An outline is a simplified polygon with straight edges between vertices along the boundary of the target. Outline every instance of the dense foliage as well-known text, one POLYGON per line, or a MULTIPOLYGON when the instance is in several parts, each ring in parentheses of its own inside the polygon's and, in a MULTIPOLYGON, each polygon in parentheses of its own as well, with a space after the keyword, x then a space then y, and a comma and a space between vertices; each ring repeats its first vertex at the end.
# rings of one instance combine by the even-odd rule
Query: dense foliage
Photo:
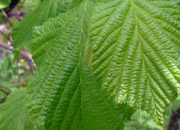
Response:
MULTIPOLYGON (((37 72, 28 85, 27 89, 20 89, 17 94, 12 94, 8 101, 4 104, 3 115, 0 119, 2 129, 10 130, 16 127, 22 129, 26 129, 27 123, 15 127, 14 124, 7 126, 8 121, 4 122, 8 113, 16 114, 22 111, 23 116, 18 116, 20 120, 27 121, 30 126, 38 125, 50 130, 119 130, 124 129, 124 123, 130 120, 132 114, 138 109, 144 110, 153 117, 153 120, 159 125, 163 125, 163 114, 165 110, 177 97, 180 91, 180 65, 179 61, 180 53, 180 10, 177 3, 171 0, 43 0, 40 5, 19 24, 12 31, 13 45, 19 52, 24 46, 31 49, 31 53, 38 69, 37 72), (19 104, 9 109, 5 109, 16 99, 19 104), (25 117, 30 117, 35 123, 31 121, 25 117), (12 112, 15 107, 16 111, 12 112)), ((6 120, 11 120, 11 116, 6 120)))

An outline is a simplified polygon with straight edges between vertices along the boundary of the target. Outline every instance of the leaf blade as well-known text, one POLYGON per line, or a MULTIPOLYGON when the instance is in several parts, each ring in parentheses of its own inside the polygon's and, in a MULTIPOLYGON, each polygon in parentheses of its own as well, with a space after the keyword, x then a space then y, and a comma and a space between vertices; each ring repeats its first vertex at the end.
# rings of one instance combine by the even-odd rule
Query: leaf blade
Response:
MULTIPOLYGON (((6 101, 2 106, 0 110, 0 128, 3 130, 15 130, 13 129, 28 130, 35 129, 38 127, 35 127, 33 123, 29 118, 25 104, 26 102, 25 98, 26 96, 26 89, 20 89, 15 91, 8 96, 6 101)), ((39 128, 39 130, 41 129, 42 128, 39 128)))
POLYGON ((63 0, 44 0, 34 11, 26 16, 22 21, 22 22, 15 27, 12 32, 13 44, 13 45, 16 49, 20 49, 24 46, 28 47, 31 42, 32 36, 32 31, 33 27, 42 25, 45 22, 50 18, 53 18, 57 16, 62 13, 66 12, 70 6, 71 0, 61 1, 63 0))
MULTIPOLYGON (((46 129, 63 129, 67 130, 72 129, 89 130, 93 129, 97 130, 112 129, 123 129, 124 125, 124 121, 129 119, 133 111, 129 111, 130 107, 126 112, 122 111, 122 110, 126 109, 127 104, 123 105, 117 106, 107 99, 104 94, 101 94, 101 90, 100 86, 96 85, 92 75, 91 74, 89 69, 86 64, 84 59, 86 44, 88 36, 88 32, 89 20, 93 10, 95 3, 92 1, 85 0, 78 8, 74 9, 66 14, 63 14, 41 27, 37 29, 37 33, 35 33, 36 36, 34 40, 38 40, 40 42, 34 42, 41 44, 41 45, 45 43, 43 39, 44 37, 46 40, 46 35, 49 29, 53 30, 54 28, 60 27, 60 30, 58 34, 54 30, 51 34, 57 37, 49 42, 52 46, 51 50, 47 53, 46 58, 40 68, 36 75, 32 80, 29 85, 28 90, 28 100, 31 103, 28 103, 28 108, 31 116, 37 123, 41 125, 45 125, 46 129), (107 102, 112 103, 113 106, 105 104, 107 102), (46 33, 38 33, 42 30, 42 31, 46 33), (41 38, 37 39, 39 35, 41 38), (118 108, 120 109, 116 109, 115 106, 118 108), (64 21, 66 21, 64 25, 64 21), (85 79, 88 78, 89 80, 85 79)), ((44 51, 40 49, 38 53, 44 51)), ((41 46, 38 45, 37 48, 41 46)))
POLYGON ((130 1, 115 1, 100 2, 91 21, 90 38, 92 45, 93 54, 92 52, 91 66, 96 79, 100 81, 103 87, 110 95, 109 97, 114 99, 114 102, 121 103, 126 101, 132 106, 143 109, 150 113, 158 124, 163 124, 163 111, 176 97, 180 87, 179 80, 180 75, 179 57, 179 44, 180 39, 177 35, 179 34, 178 28, 179 22, 178 10, 174 3, 167 1, 134 0, 130 1), (164 6, 169 8, 160 8, 164 6))

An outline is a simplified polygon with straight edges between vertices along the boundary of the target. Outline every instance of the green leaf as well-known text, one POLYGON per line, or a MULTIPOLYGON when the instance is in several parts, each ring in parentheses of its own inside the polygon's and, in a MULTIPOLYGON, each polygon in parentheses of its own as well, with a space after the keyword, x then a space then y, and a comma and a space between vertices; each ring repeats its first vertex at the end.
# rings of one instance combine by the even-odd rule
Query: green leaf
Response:
POLYGON ((0 3, 0 9, 2 9, 10 5, 11 1, 12 0, 1 0, 0 3))
POLYGON ((34 130, 35 130, 35 128, 32 122, 29 118, 27 112, 25 105, 24 107, 25 103, 26 89, 22 89, 15 91, 8 96, 5 102, 1 107, 0 110, 0 129, 3 130, 32 130, 34 127, 34 130))
POLYGON ((128 120, 133 112, 133 109, 131 108, 125 103, 121 105, 116 105, 110 100, 109 100, 107 95, 101 91, 101 88, 94 79, 84 59, 86 44, 88 36, 88 28, 90 20, 90 17, 96 5, 92 0, 84 0, 79 6, 64 14, 59 15, 57 18, 50 20, 42 26, 34 29, 34 38, 32 46, 32 51, 37 64, 38 58, 44 59, 43 63, 39 67, 35 77, 31 81, 28 87, 28 94, 27 98, 28 102, 28 108, 30 116, 40 125, 44 125, 46 129, 53 130, 112 130, 110 129, 119 130, 124 129, 124 121, 128 120), (42 58, 45 51, 47 51, 45 56, 42 58), (48 49, 44 49, 47 43, 48 49))
POLYGON ((18 33, 14 35, 15 46, 20 47, 31 42, 32 36, 32 32, 31 28, 34 27, 34 32, 31 46, 33 57, 38 67, 38 71, 35 77, 31 81, 28 88, 28 107, 31 118, 35 120, 39 125, 44 125, 48 129, 91 129, 99 130, 104 129, 122 129, 124 121, 132 114, 123 109, 125 109, 133 107, 137 109, 143 109, 152 115, 157 124, 163 125, 163 114, 164 110, 177 96, 180 91, 180 64, 179 60, 180 54, 180 14, 177 3, 167 0, 105 0, 92 1, 88 0, 79 0, 73 1, 71 6, 69 0, 65 1, 68 4, 63 4, 64 1, 58 0, 55 2, 60 2, 60 6, 65 5, 65 10, 55 15, 56 9, 52 8, 57 5, 53 0, 49 1, 44 0, 36 11, 27 17, 17 28, 18 33), (57 18, 46 20, 50 17, 45 13, 50 11, 52 16, 57 18), (36 21, 37 15, 43 18, 36 21), (35 27, 43 24, 45 25, 39 27, 35 27), (43 11, 46 16, 42 15, 43 11), (53 6, 49 2, 53 2, 53 6))
POLYGON ((99 3, 91 21, 90 38, 90 42, 92 45, 92 51, 90 64, 93 70, 93 74, 96 80, 100 81, 103 90, 109 94, 109 98, 112 98, 118 104, 125 102, 138 109, 139 108, 145 110, 152 115, 157 124, 163 125, 163 114, 164 110, 176 97, 180 90, 180 66, 179 62, 180 52, 180 11, 174 3, 166 0, 109 0, 100 2, 99 3))
POLYGON ((26 46, 30 46, 29 44, 31 43, 32 35, 32 30, 34 26, 39 26, 43 24, 45 22, 50 18, 53 18, 57 16, 62 13, 66 12, 69 8, 72 0, 65 0, 67 1, 61 0, 44 0, 39 6, 36 10, 29 14, 13 29, 12 34, 13 42, 13 46, 17 49, 21 49, 21 47, 26 46))
POLYGON ((4 14, 0 13, 0 22, 4 21, 3 20, 3 15, 4 14))
POLYGON ((179 8, 180 6, 180 0, 170 0, 176 2, 179 8))
MULTIPOLYGON (((130 121, 126 122, 126 126, 125 126, 124 130, 163 130, 163 127, 161 126, 157 125, 153 120, 151 116, 146 112, 144 111, 138 110, 132 115, 131 120, 133 121, 130 121)), ((165 129, 167 126, 164 127, 165 129)))
POLYGON ((175 1, 173 2, 179 3, 180 1, 180 0, 169 0, 171 1, 175 1))
MULTIPOLYGON (((62 27, 67 27, 63 25, 66 24, 68 24, 72 22, 71 19, 72 21, 71 17, 66 18, 63 18, 64 14, 65 13, 63 13, 59 15, 60 21, 56 20, 58 19, 50 19, 47 21, 43 27, 36 27, 34 28, 35 32, 32 34, 34 35, 33 38, 31 48, 32 55, 37 67, 44 63, 43 62, 46 58, 46 54, 50 52, 51 52, 51 48, 53 44, 58 37, 58 36, 63 35, 63 32, 60 32, 62 27), (47 29, 46 26, 52 26, 53 21, 55 23, 52 29, 51 29, 48 27, 47 29), (56 27, 57 25, 57 29, 56 27)), ((79 1, 76 1, 71 4, 71 8, 77 7, 74 5, 78 5, 81 4, 82 0, 77 0, 79 1)), ((86 20, 85 22, 87 22, 86 20)), ((84 40, 86 40, 85 38, 84 40)))

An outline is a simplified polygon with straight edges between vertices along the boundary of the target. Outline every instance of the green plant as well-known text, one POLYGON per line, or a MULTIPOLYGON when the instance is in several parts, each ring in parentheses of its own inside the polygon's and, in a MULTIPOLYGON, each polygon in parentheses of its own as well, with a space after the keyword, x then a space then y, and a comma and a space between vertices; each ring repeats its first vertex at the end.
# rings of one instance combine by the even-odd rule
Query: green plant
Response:
POLYGON ((40 128, 34 125, 32 121, 28 118, 28 115, 26 110, 25 103, 26 89, 24 88, 22 88, 17 91, 11 93, 6 100, 8 101, 6 103, 2 105, 2 108, 0 112, 1 118, 0 117, 1 126, 2 130, 43 130, 43 128, 40 128))
POLYGON ((180 91, 180 65, 179 61, 180 53, 180 11, 177 4, 168 0, 72 0, 44 0, 36 10, 25 18, 13 31, 13 44, 18 50, 25 46, 30 46, 33 58, 38 68, 36 75, 31 80, 27 88, 26 103, 30 118, 37 124, 51 130, 114 130, 120 130, 124 128, 124 123, 129 119, 136 109, 141 109, 147 111, 158 125, 163 125, 163 113, 165 109, 176 98, 180 91))
POLYGON ((1 0, 0 3, 0 9, 4 8, 10 5, 11 1, 12 0, 1 0))

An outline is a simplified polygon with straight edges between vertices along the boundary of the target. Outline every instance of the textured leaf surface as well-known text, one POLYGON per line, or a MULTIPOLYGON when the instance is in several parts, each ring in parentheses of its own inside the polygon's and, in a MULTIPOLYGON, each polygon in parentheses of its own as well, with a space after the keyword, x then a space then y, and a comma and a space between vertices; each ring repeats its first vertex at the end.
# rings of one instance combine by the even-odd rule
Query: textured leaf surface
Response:
POLYGON ((26 89, 21 89, 19 90, 14 92, 8 96, 5 103, 1 106, 0 111, 0 129, 3 130, 42 130, 35 127, 34 126, 32 122, 28 117, 27 111, 24 105, 25 105, 25 103, 26 89))
POLYGON ((69 8, 72 1, 73 0, 44 0, 35 11, 34 11, 30 14, 25 17, 20 24, 15 27, 12 32, 13 44, 13 46, 17 48, 21 48, 23 46, 29 46, 30 42, 31 44, 32 34, 32 30, 34 26, 39 26, 43 24, 45 22, 50 18, 53 18, 57 16, 62 13, 66 12, 69 8))
POLYGON ((115 106, 114 103, 109 100, 107 95, 102 92, 100 86, 96 82, 93 77, 84 60, 84 51, 86 47, 86 43, 88 36, 88 28, 91 14, 94 9, 95 5, 94 1, 89 0, 85 0, 80 6, 74 9, 67 13, 61 15, 54 19, 50 20, 44 25, 35 29, 35 35, 34 40, 39 42, 33 42, 32 50, 38 59, 38 54, 41 58, 41 52, 45 52, 40 48, 45 44, 50 44, 49 50, 46 55, 43 63, 39 69, 35 77, 31 81, 28 88, 28 98, 27 98, 30 103, 28 105, 29 112, 32 119, 36 120, 37 123, 41 125, 45 125, 46 129, 53 130, 108 130, 112 129, 116 130, 120 130, 124 128, 124 122, 122 121, 129 119, 133 110, 125 104, 115 106))
MULTIPOLYGON (((71 17, 76 17, 73 15, 77 15, 71 13, 70 16, 65 17, 63 17, 67 15, 63 14, 60 14, 59 19, 51 19, 46 22, 44 26, 45 27, 35 27, 35 32, 33 33, 34 37, 32 42, 31 49, 33 57, 34 60, 37 66, 40 66, 46 58, 46 54, 49 52, 51 52, 51 48, 57 40, 62 34, 63 40, 66 41, 66 39, 64 39, 67 36, 63 36, 64 34, 65 35, 63 31, 61 31, 62 28, 62 30, 66 29, 70 29, 65 27, 72 22, 71 19, 72 21, 71 17)), ((82 0, 78 0, 80 1, 76 1, 71 4, 71 8, 73 8, 80 4, 82 3, 82 0), (74 6, 75 4, 76 6, 74 6)), ((89 21, 85 21, 83 22, 87 22, 89 21)), ((85 26, 84 29, 86 29, 85 26)), ((86 35, 85 33, 84 35, 86 35)))
POLYGON ((100 81, 103 89, 110 94, 109 98, 113 98, 116 103, 126 102, 132 106, 145 110, 152 115, 155 121, 159 124, 163 124, 163 112, 166 106, 168 106, 175 98, 180 89, 180 70, 179 59, 180 55, 179 51, 180 47, 180 12, 174 3, 166 0, 107 0, 99 3, 91 21, 90 38, 90 43, 92 43, 93 49, 91 65, 96 80, 100 81))
POLYGON ((179 8, 180 6, 180 0, 170 0, 176 2, 179 8))

